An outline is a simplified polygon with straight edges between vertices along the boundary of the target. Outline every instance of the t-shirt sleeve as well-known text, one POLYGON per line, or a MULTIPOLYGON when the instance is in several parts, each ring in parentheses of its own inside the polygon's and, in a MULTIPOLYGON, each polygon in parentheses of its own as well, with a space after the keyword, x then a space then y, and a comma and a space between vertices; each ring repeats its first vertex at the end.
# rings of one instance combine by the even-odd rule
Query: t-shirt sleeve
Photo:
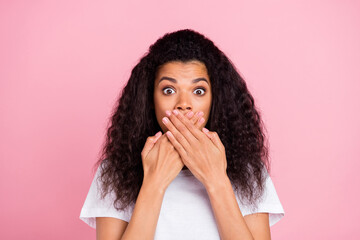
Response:
POLYGON ((120 211, 116 210, 113 204, 115 198, 115 194, 116 193, 112 192, 106 195, 104 199, 100 198, 101 194, 100 189, 100 179, 98 179, 99 175, 100 175, 101 167, 98 168, 92 182, 80 214, 80 219, 86 223, 91 227, 96 229, 96 217, 111 217, 123 220, 127 222, 130 222, 132 212, 130 208, 128 208, 124 211, 120 211))
POLYGON ((285 213, 282 205, 277 194, 275 187, 267 171, 265 171, 266 173, 266 178, 264 191, 256 207, 249 207, 245 205, 242 205, 238 199, 239 206, 243 216, 255 213, 266 212, 264 213, 269 213, 269 223, 270 227, 276 223, 282 218, 284 217, 285 213))

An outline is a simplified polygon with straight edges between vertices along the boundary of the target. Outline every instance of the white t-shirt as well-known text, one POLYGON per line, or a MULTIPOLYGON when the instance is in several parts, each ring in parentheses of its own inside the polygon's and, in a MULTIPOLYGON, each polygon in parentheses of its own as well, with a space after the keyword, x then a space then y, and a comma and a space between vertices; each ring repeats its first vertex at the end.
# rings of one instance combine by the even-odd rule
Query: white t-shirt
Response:
MULTIPOLYGON (((182 239, 196 239, 219 240, 220 236, 217 227, 211 204, 206 190, 202 183, 192 174, 190 170, 186 169, 181 171, 175 179, 170 184, 166 190, 163 200, 157 225, 154 240, 182 239)), ((96 228, 96 217, 114 217, 129 222, 131 218, 133 207, 129 208, 124 211, 117 211, 113 206, 114 193, 106 195, 105 199, 101 200, 99 188, 100 184, 96 180, 99 175, 100 166, 95 175, 80 214, 80 219, 93 228, 96 228)), ((284 210, 280 202, 271 178, 268 174, 262 199, 255 210, 241 204, 236 193, 235 195, 243 216, 258 212, 265 212, 269 213, 269 222, 271 227, 285 215, 284 210)))

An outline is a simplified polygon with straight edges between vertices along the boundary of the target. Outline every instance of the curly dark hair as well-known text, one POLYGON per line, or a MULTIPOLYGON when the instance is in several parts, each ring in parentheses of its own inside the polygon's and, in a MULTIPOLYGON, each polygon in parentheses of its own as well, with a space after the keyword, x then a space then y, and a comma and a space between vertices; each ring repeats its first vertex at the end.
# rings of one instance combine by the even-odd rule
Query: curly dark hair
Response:
POLYGON ((142 185, 144 175, 142 163, 141 152, 148 137, 161 130, 155 116, 153 95, 155 75, 158 67, 165 63, 172 61, 188 62, 194 59, 205 64, 212 84, 212 103, 208 122, 205 127, 212 131, 216 131, 226 149, 227 167, 227 174, 235 190, 241 197, 241 201, 251 205, 255 204, 263 192, 266 176, 264 169, 269 170, 268 148, 265 143, 264 125, 254 104, 254 99, 249 92, 246 84, 234 65, 213 42, 200 33, 190 29, 185 29, 166 34, 151 45, 148 52, 144 55, 133 69, 127 84, 123 89, 112 114, 110 126, 108 126, 106 140, 103 146, 100 158, 95 165, 93 171, 101 166, 101 196, 105 197, 111 191, 115 192, 114 207, 118 210, 123 210, 129 206, 134 205, 142 185))

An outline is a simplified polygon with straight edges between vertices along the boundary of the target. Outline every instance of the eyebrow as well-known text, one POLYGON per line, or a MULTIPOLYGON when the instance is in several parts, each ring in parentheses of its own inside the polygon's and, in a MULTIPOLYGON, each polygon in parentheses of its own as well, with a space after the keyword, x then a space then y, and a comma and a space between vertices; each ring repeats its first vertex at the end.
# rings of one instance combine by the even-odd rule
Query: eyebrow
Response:
MULTIPOLYGON (((163 77, 159 80, 158 86, 162 80, 168 80, 174 83, 177 83, 177 80, 173 78, 169 77, 165 77, 167 76, 163 77)), ((203 78, 197 78, 193 80, 192 79, 192 83, 196 83, 201 81, 205 81, 208 85, 210 85, 207 79, 203 78)))

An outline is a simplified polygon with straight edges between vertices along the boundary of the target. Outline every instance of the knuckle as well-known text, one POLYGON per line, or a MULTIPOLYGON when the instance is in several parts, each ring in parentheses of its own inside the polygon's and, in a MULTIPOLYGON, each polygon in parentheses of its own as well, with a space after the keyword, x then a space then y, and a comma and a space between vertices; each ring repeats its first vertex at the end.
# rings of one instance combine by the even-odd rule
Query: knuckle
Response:
POLYGON ((191 130, 195 128, 195 126, 191 123, 187 123, 185 124, 188 129, 191 130))
POLYGON ((178 127, 179 131, 181 132, 185 131, 186 127, 187 126, 182 125, 178 127))

